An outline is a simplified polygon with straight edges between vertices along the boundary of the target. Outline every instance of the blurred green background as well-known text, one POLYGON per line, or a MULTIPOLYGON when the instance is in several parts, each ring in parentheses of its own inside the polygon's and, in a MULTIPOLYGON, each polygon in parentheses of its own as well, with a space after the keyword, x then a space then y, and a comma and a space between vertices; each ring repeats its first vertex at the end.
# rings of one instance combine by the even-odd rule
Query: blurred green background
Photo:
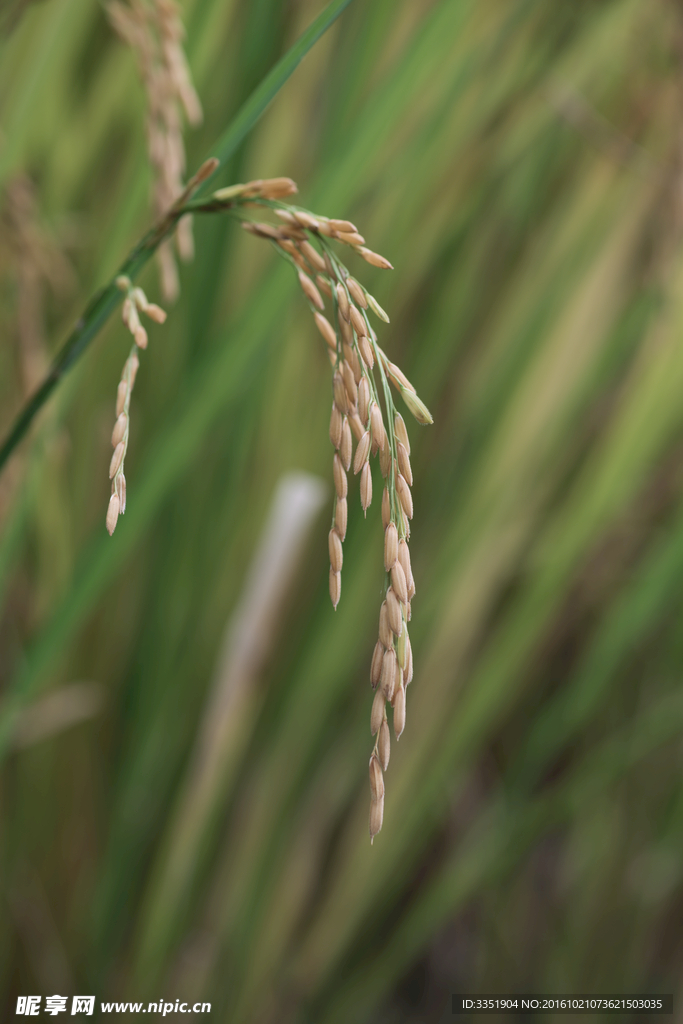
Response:
MULTIPOLYGON (((291 174, 306 208, 353 221, 396 270, 378 272, 350 254, 348 263, 392 317, 378 337, 435 415, 433 428, 409 423, 415 481, 411 548, 417 587, 411 630, 415 664, 406 729, 388 767, 384 828, 371 847, 367 838, 370 672, 383 580, 379 500, 364 519, 352 484, 341 603, 335 614, 327 596, 327 535, 331 500, 330 366, 289 267, 227 217, 195 221, 196 259, 181 271, 182 294, 163 327, 152 327, 132 399, 127 512, 111 540, 104 529, 115 393, 130 338, 115 316, 65 381, 0 479, 0 680, 6 700, 19 701, 0 787, 0 1001, 3 1019, 14 1019, 17 994, 93 992, 100 998, 211 1000, 212 1019, 236 1022, 439 1022, 451 1019, 450 995, 457 991, 679 991, 683 908, 683 501, 683 7, 671 0, 356 0, 304 60, 221 176, 222 182, 291 174)), ((44 0, 6 7, 0 42, 0 431, 2 435, 92 294, 150 223, 144 96, 132 57, 92 0, 44 0)), ((186 51, 206 116, 202 127, 186 133, 189 169, 195 168, 259 81, 323 7, 321 0, 185 0, 186 51)), ((160 300, 155 266, 140 278, 151 299, 160 300)))

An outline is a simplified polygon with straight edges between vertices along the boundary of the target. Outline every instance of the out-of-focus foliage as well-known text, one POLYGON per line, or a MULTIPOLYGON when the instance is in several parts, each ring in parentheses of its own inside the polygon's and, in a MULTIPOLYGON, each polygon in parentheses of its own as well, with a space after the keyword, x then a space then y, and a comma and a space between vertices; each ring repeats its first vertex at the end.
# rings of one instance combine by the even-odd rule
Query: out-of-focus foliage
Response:
MULTIPOLYGON (((238 607, 278 481, 292 469, 331 477, 329 364, 291 275, 266 246, 219 217, 196 222, 197 259, 182 271, 182 298, 151 336, 133 396, 127 513, 111 540, 104 530, 115 387, 130 344, 120 323, 112 321, 72 373, 0 482, 0 671, 5 694, 20 695, 24 709, 2 770, 0 985, 7 1017, 18 993, 94 991, 102 998, 211 1000, 217 1021, 445 1021, 455 990, 677 990, 683 869, 682 747, 683 479, 683 133, 682 11, 674 0, 376 0, 352 5, 301 65, 231 163, 225 182, 287 173, 299 182, 303 206, 352 221, 397 268, 392 274, 352 265, 392 317, 379 341, 404 369, 436 417, 432 429, 410 424, 415 479, 413 644, 416 677, 409 689, 407 727, 389 766, 384 828, 371 848, 367 838, 370 666, 383 580, 378 502, 364 519, 352 488, 341 603, 334 614, 327 597, 326 509, 315 522, 262 639, 267 658, 245 676, 223 733, 211 741, 216 689, 225 683, 224 632, 238 607)), ((149 223, 143 96, 132 59, 90 0, 46 0, 16 8, 0 42, 0 176, 2 185, 0 395, 3 430, 86 301, 149 223), (12 227, 18 197, 28 202, 37 257, 12 227)), ((188 56, 207 118, 186 140, 192 170, 267 70, 321 8, 317 2, 194 0, 185 5, 188 56)), ((154 267, 141 282, 157 298, 154 267)))

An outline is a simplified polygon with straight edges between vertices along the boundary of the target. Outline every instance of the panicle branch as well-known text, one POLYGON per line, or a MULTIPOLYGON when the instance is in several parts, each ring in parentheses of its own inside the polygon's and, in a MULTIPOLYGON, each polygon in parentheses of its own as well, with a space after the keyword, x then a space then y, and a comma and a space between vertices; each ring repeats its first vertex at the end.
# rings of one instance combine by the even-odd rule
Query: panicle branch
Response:
POLYGON ((360 504, 365 514, 373 498, 371 458, 377 456, 384 483, 382 495, 382 519, 385 530, 384 541, 385 597, 380 609, 379 634, 370 666, 370 681, 375 692, 371 712, 371 734, 376 738, 369 765, 371 796, 370 823, 371 842, 382 827, 384 804, 384 775, 390 759, 390 733, 386 708, 391 707, 395 739, 401 736, 406 722, 406 690, 413 677, 412 651, 408 631, 415 588, 408 544, 413 508, 410 445, 405 422, 394 406, 390 383, 402 397, 408 410, 420 424, 431 423, 433 418, 408 379, 379 346, 367 312, 388 324, 389 316, 340 260, 331 243, 338 242, 353 250, 372 266, 389 269, 390 262, 365 246, 365 240, 351 221, 321 216, 282 202, 282 197, 297 190, 290 178, 241 184, 214 193, 212 203, 227 203, 239 217, 241 206, 261 206, 274 212, 280 224, 242 219, 242 228, 272 243, 281 256, 292 264, 332 366, 332 403, 329 434, 335 452, 333 456, 334 504, 328 540, 330 562, 329 591, 335 610, 340 599, 344 541, 347 527, 348 471, 360 477, 360 504))
POLYGON ((129 440, 130 401, 139 365, 138 350, 147 348, 148 336, 140 321, 140 311, 157 323, 162 324, 166 321, 166 312, 155 304, 149 302, 143 290, 133 286, 128 277, 120 276, 115 282, 125 296, 122 307, 122 320, 133 336, 134 343, 124 366, 117 390, 116 417, 111 439, 112 446, 114 450, 110 464, 111 494, 106 517, 106 527, 111 536, 114 531, 120 514, 124 514, 126 507, 126 481, 124 473, 124 462, 129 440))
MULTIPOLYGON (((182 134, 182 113, 193 127, 200 124, 203 116, 200 102, 193 85, 183 46, 185 32, 175 0, 109 0, 106 7, 110 22, 119 36, 131 47, 136 57, 147 100, 147 134, 148 154, 153 173, 153 203, 156 216, 162 216, 183 193, 183 179, 186 168, 185 149, 182 134)), ((179 288, 178 275, 171 239, 166 239, 157 248, 163 295, 169 302, 177 296, 179 288)), ((176 248, 182 260, 192 259, 194 249, 191 216, 187 216, 178 222, 175 233, 176 248)))

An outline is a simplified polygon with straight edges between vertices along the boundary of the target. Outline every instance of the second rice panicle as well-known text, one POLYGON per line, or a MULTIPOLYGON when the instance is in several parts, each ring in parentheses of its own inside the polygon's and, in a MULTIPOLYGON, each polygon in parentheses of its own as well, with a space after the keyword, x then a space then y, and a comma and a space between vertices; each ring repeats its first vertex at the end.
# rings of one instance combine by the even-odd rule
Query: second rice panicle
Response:
POLYGON ((163 324, 166 319, 166 312, 155 304, 149 302, 143 290, 133 286, 129 278, 122 275, 116 279, 117 287, 126 294, 122 307, 122 320, 134 338, 134 343, 124 366, 117 390, 116 417, 111 439, 114 450, 109 469, 109 476, 111 480, 111 495, 106 516, 106 526, 110 536, 114 532, 119 515, 126 513, 126 481, 124 473, 124 463, 129 441, 130 401, 139 365, 138 350, 147 348, 148 340, 147 332, 140 320, 141 312, 158 324, 163 324))

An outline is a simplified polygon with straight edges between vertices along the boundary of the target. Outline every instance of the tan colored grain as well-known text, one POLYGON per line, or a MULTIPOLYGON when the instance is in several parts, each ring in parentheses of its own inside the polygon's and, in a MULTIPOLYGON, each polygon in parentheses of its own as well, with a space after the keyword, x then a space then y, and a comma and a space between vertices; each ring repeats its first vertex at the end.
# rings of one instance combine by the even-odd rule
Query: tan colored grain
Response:
POLYGON ((387 360, 385 365, 391 382, 395 385, 402 394, 404 390, 408 391, 414 394, 415 390, 413 386, 397 365, 387 360))
POLYGON ((371 662, 370 681, 372 686, 376 687, 381 677, 382 662, 383 662, 384 647, 379 639, 376 643, 371 662))
POLYGON ((113 535, 118 519, 120 506, 120 500, 117 494, 113 493, 110 498, 106 516, 106 527, 110 536, 113 535))
POLYGON ((358 337, 367 336, 367 327, 363 316, 354 305, 350 305, 349 308, 350 321, 358 337))
POLYGON ((382 770, 377 756, 374 754, 370 757, 369 768, 370 785, 373 800, 380 800, 384 795, 384 783, 382 770))
POLYGON ((349 277, 346 282, 348 290, 352 298, 357 305, 364 309, 368 308, 368 303, 364 289, 360 285, 354 278, 349 277))
POLYGON ((242 221, 241 224, 242 229, 257 236, 278 241, 283 237, 281 230, 277 227, 266 222, 260 222, 242 221))
POLYGON ((408 589, 408 599, 411 600, 415 593, 415 588, 409 549, 406 541, 401 538, 398 548, 398 558, 403 568, 408 589))
MULTIPOLYGON (((318 289, 312 280, 301 270, 298 275, 300 285, 304 293, 311 303, 319 310, 324 309, 324 303, 318 289)), ((336 336, 335 338, 335 348, 336 346, 336 336)))
POLYGON ((405 423, 400 413, 396 413, 394 419, 394 431, 397 439, 405 448, 408 455, 410 455, 411 448, 407 430, 405 423))
POLYGON ((391 520, 391 506, 389 492, 386 486, 383 491, 381 508, 382 520, 384 528, 387 528, 391 520))
POLYGON ((349 402, 349 408, 356 405, 358 400, 358 392, 352 368, 349 362, 345 360, 342 365, 342 372, 349 402))
POLYGON ((341 573, 337 572, 335 573, 330 567, 329 578, 329 590, 332 603, 335 611, 340 599, 341 589, 341 573))
POLYGON ((353 246, 363 245, 365 241, 365 238, 357 232, 337 232, 336 237, 338 240, 345 244, 353 246))
POLYGON ((335 449, 339 449, 341 445, 342 435, 343 417, 342 413, 337 406, 333 403, 330 421, 329 435, 332 443, 335 449))
POLYGON ((406 696, 404 686, 399 686, 395 694, 393 706, 393 723, 396 740, 398 741, 405 728, 406 714, 406 696))
POLYGON ((353 469, 355 476, 361 471, 369 456, 371 439, 369 431, 365 430, 358 443, 354 460, 353 469))
POLYGON ((392 264, 384 257, 374 252, 363 246, 359 246, 356 250, 369 264, 382 269, 393 269, 392 264))
POLYGON ((334 401, 336 405, 343 413, 347 413, 349 408, 349 402, 342 372, 338 369, 333 376, 333 387, 334 401))
POLYGON ((351 427, 352 432, 358 443, 367 429, 358 416, 356 408, 350 410, 348 419, 351 427))
POLYGON ((402 475, 405 479, 408 485, 412 486, 413 482, 413 477, 412 470, 408 454, 404 445, 400 442, 397 443, 397 460, 399 469, 402 475))
POLYGON ((408 593, 406 580, 404 572, 400 562, 396 559, 391 569, 391 582, 392 588, 398 599, 404 606, 408 601, 408 593))
POLYGON ((384 797, 378 800, 371 800, 369 823, 369 830, 372 845, 375 836, 381 830, 383 822, 384 797))
POLYGON ((126 478, 122 471, 116 475, 114 482, 115 492, 119 499, 120 506, 119 509, 119 514, 124 514, 126 510, 126 478))
POLYGON ((309 265, 292 241, 288 239, 280 239, 277 244, 292 257, 293 260, 300 269, 305 272, 309 269, 309 265))
POLYGON ((398 535, 396 527, 394 523, 389 523, 385 530, 384 547, 384 564, 386 572, 390 572, 397 561, 398 555, 398 535))
POLYGON ((342 428, 342 439, 339 453, 343 467, 348 472, 351 466, 352 450, 352 437, 351 430, 347 417, 344 417, 342 428))
POLYGON ((353 346, 353 330, 351 324, 343 318, 340 310, 338 310, 337 317, 341 335, 344 343, 349 347, 353 346))
POLYGON ((267 179, 262 182, 260 193, 263 198, 272 199, 282 198, 297 193, 298 189, 296 184, 290 177, 275 177, 277 178, 267 179))
POLYGON ((334 573, 340 573, 343 563, 343 548, 340 536, 334 528, 329 531, 328 538, 328 544, 330 563, 332 569, 334 573))
MULTIPOLYGON (((295 225, 298 223, 293 214, 289 211, 281 208, 273 209, 274 214, 286 223, 290 225, 295 225)), ((218 193, 214 193, 214 198, 218 196, 218 193)))
POLYGON ((374 365, 374 355, 370 341, 366 336, 362 335, 358 337, 358 347, 363 361, 368 368, 368 369, 372 369, 374 365))
POLYGON ((402 617, 400 603, 392 587, 389 587, 386 594, 387 612, 389 624, 393 633, 398 637, 402 630, 402 617))
POLYGON ((390 757, 390 735, 388 723, 385 716, 379 729, 378 744, 378 754, 381 766, 385 772, 388 768, 390 757))
POLYGON ((313 231, 318 231, 319 227, 319 220, 307 212, 301 211, 292 211, 297 222, 306 229, 313 231))
POLYGON ((374 695, 371 713, 371 735, 376 735, 380 729, 385 716, 385 699, 381 689, 377 689, 374 695))
POLYGON ((373 402, 370 409, 370 415, 372 435, 372 442, 373 452, 388 450, 387 439, 380 407, 377 402, 373 402))
POLYGON ((387 604, 386 599, 382 604, 380 609, 379 624, 379 641, 384 649, 392 648, 394 636, 389 623, 387 604))
POLYGON ((122 412, 116 420, 111 439, 111 443, 114 448, 122 441, 128 424, 128 418, 125 412, 122 412))
POLYGON ((346 497, 337 498, 335 509, 335 527, 342 541, 345 539, 347 530, 348 506, 346 497))
POLYGON ((341 219, 329 218, 328 222, 332 230, 336 232, 353 232, 357 231, 356 226, 350 221, 341 219))
POLYGON ((396 654, 393 648, 385 651, 383 658, 382 670, 380 683, 381 691, 387 700, 391 702, 394 696, 396 681, 396 669, 397 663, 396 654))
POLYGON ((355 349, 345 342, 343 345, 344 358, 348 362, 352 369, 356 385, 359 385, 363 375, 363 373, 360 360, 355 349))
POLYGON ((146 349, 148 344, 148 336, 144 327, 139 324, 133 333, 135 342, 140 349, 146 349))
POLYGON ((402 507, 408 519, 413 519, 413 504, 412 495, 409 487, 406 481, 402 475, 398 472, 396 479, 396 489, 402 507))
POLYGON ((360 482, 360 493, 361 505, 365 514, 372 501, 372 476, 369 462, 366 462, 362 468, 360 482))
POLYGON ((132 330, 131 325, 131 316, 135 317, 134 324, 139 322, 133 301, 129 294, 123 301, 121 309, 121 315, 124 325, 130 330, 132 330))
POLYGON ((325 293, 328 297, 332 298, 332 291, 329 279, 321 274, 316 275, 316 282, 320 290, 325 293))
POLYGON ((144 311, 145 311, 146 315, 159 324, 164 324, 167 318, 167 313, 160 307, 156 304, 152 303, 148 303, 144 311))
POLYGON ((333 474, 335 489, 338 498, 342 499, 347 497, 348 489, 347 477, 339 454, 335 453, 333 460, 333 474))
POLYGON ((125 449, 125 444, 121 440, 117 445, 111 458, 109 470, 109 478, 112 479, 118 470, 124 455, 125 449))
POLYGON ((310 264, 316 270, 321 273, 327 273, 327 269, 325 261, 316 249, 307 241, 299 241, 298 246, 301 253, 310 264))
POLYGON ((413 680, 413 663, 412 648, 410 638, 407 636, 406 645, 406 654, 405 656, 406 664, 403 671, 403 681, 406 686, 413 680))
POLYGON ((343 318, 348 322, 350 319, 350 306, 346 290, 342 284, 338 283, 336 286, 336 292, 339 310, 343 318))
POLYGON ((337 343, 336 333, 333 327, 322 313, 316 312, 314 318, 319 331, 328 346, 333 349, 336 349, 337 343))
POLYGON ((128 379, 131 392, 135 383, 136 377, 139 367, 139 360, 136 353, 134 351, 129 357, 124 367, 124 374, 128 379))

